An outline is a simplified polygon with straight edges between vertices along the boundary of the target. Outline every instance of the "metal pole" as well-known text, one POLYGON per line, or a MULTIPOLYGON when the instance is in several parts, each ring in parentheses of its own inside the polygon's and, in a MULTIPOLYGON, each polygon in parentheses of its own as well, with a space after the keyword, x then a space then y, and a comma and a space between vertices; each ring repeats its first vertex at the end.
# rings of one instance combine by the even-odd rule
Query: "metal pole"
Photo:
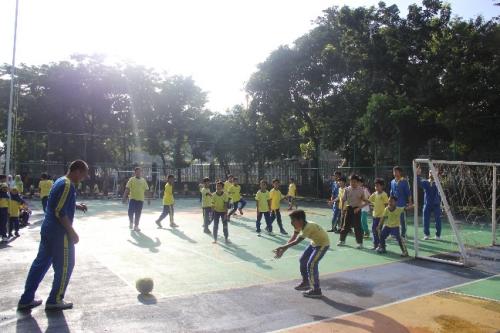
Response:
POLYGON ((416 259, 418 257, 419 247, 419 233, 418 235, 419 219, 418 213, 419 207, 418 193, 417 170, 417 164, 416 160, 413 160, 413 189, 414 211, 414 247, 415 255, 416 259))
POLYGON ((496 195, 497 189, 497 167, 493 165, 492 180, 492 213, 491 211, 492 219, 492 245, 495 246, 496 244, 496 230, 497 226, 496 215, 496 209, 497 193, 496 195))
POLYGON ((10 173, 10 164, 12 145, 12 128, 13 106, 14 88, 15 70, 16 50, 17 34, 18 8, 19 0, 16 0, 15 13, 14 33, 13 48, 12 58, 11 77, 10 87, 9 106, 8 115, 7 132, 6 155, 6 174, 9 175, 10 173))

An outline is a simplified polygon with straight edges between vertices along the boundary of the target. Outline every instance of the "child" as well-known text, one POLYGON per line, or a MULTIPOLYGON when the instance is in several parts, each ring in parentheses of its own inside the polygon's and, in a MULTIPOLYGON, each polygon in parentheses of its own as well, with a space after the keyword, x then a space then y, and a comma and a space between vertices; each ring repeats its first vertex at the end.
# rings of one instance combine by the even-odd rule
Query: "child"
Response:
MULTIPOLYGON (((368 217, 370 210, 370 208, 368 204, 361 209, 361 222, 364 236, 365 240, 370 238, 370 234, 368 226, 368 217)), ((366 186, 365 187, 365 182, 363 178, 361 178, 361 186, 363 189, 365 197, 368 201, 369 196, 370 198, 370 193, 366 186)))
POLYGON ((434 214, 436 231, 435 238, 436 240, 440 240, 441 232, 441 197, 439 193, 438 189, 434 181, 434 178, 430 170, 429 173, 428 180, 422 180, 421 176, 421 170, 419 166, 416 171, 417 175, 417 181, 419 185, 423 188, 424 193, 423 216, 424 224, 424 240, 428 240, 430 237, 430 218, 431 214, 434 214))
POLYGON ((163 210, 160 216, 155 222, 159 228, 163 228, 161 222, 168 214, 170 218, 170 227, 175 228, 179 226, 174 223, 174 202, 175 202, 173 194, 173 188, 175 176, 171 175, 167 175, 167 182, 164 189, 163 204, 163 210))
POLYGON ((354 174, 350 176, 350 186, 346 188, 342 199, 342 203, 344 218, 344 224, 340 233, 340 239, 337 245, 340 246, 344 246, 347 234, 351 232, 351 228, 354 228, 354 231, 357 244, 356 248, 360 250, 363 246, 363 236, 361 224, 361 209, 368 204, 368 200, 365 196, 363 188, 361 186, 361 179, 358 175, 354 174))
POLYGON ((19 224, 20 209, 21 205, 26 205, 26 202, 22 199, 20 195, 17 187, 11 188, 11 193, 9 203, 9 237, 13 237, 13 230, 15 237, 19 237, 19 224))
POLYGON ((232 209, 228 215, 229 217, 234 214, 235 214, 236 210, 238 210, 241 216, 243 213, 242 209, 246 206, 246 202, 241 196, 241 187, 238 183, 238 178, 234 176, 232 185, 230 188, 229 193, 230 199, 233 205, 232 209))
POLYGON ((336 222, 338 226, 336 231, 333 232, 337 233, 340 233, 341 228, 342 230, 344 218, 343 209, 344 205, 343 200, 345 192, 347 180, 345 176, 341 176, 339 179, 339 189, 337 201, 337 206, 339 211, 338 215, 337 222, 336 222))
POLYGON ((328 234, 318 224, 306 221, 306 216, 304 210, 296 210, 290 214, 291 223, 294 228, 294 233, 286 245, 279 247, 274 250, 276 258, 280 258, 287 249, 298 244, 306 238, 310 239, 311 243, 304 251, 300 259, 300 269, 302 277, 302 282, 294 289, 304 291, 303 296, 313 298, 320 298, 322 294, 320 287, 318 264, 328 250, 330 245, 328 234))
POLYGON ((298 209, 298 205, 296 203, 297 189, 294 178, 290 178, 290 182, 288 191, 287 196, 288 201, 289 205, 288 209, 289 211, 293 209, 293 205, 295 205, 296 209, 298 209))
MULTIPOLYGON (((396 165, 393 169, 393 174, 394 178, 391 182, 390 196, 398 198, 397 207, 400 208, 404 208, 412 205, 412 197, 408 180, 403 177, 403 169, 396 165)), ((406 238, 406 219, 405 210, 403 209, 400 217, 401 235, 404 238, 406 238)))
POLYGON ((372 223, 373 245, 373 250, 377 250, 377 249, 380 244, 380 236, 377 228, 379 224, 381 219, 384 215, 384 211, 388 203, 388 196, 384 189, 385 181, 378 177, 375 181, 375 191, 369 198, 370 203, 373 205, 373 219, 372 223))
POLYGON ((271 202, 269 193, 267 190, 267 183, 265 180, 261 180, 259 184, 261 189, 256 193, 255 197, 257 209, 256 231, 260 237, 261 228, 260 230, 262 216, 264 216, 266 223, 266 230, 268 233, 272 233, 272 222, 270 216, 271 207, 270 209, 271 202))
POLYGON ((47 203, 50 191, 53 185, 53 181, 49 179, 48 175, 44 172, 41 176, 41 179, 38 186, 39 188, 40 197, 42 202, 42 207, 45 214, 47 207, 47 203))
POLYGON ((218 231, 219 220, 222 220, 223 228, 223 232, 225 239, 226 245, 231 243, 228 237, 228 220, 227 222, 228 203, 229 199, 227 194, 224 190, 224 183, 220 181, 216 185, 216 192, 212 196, 213 220, 214 225, 213 228, 213 235, 214 239, 213 243, 215 244, 217 243, 218 231))
POLYGON ((231 173, 227 177, 227 179, 224 183, 224 191, 228 196, 229 201, 228 205, 228 209, 232 207, 231 204, 231 199, 229 195, 230 192, 233 185, 234 177, 231 173))
POLYGON ((338 230, 337 226, 340 215, 340 210, 338 206, 339 188, 339 182, 341 175, 340 171, 336 171, 332 176, 331 195, 330 201, 327 203, 332 206, 332 228, 326 232, 333 232, 337 233, 339 231, 338 230))
POLYGON ((280 190, 280 182, 277 178, 272 181, 273 189, 269 192, 271 201, 271 225, 277 218, 277 222, 280 229, 280 233, 286 235, 288 234, 283 227, 281 215, 280 210, 281 202, 284 198, 280 190))
POLYGON ((384 213, 377 228, 377 232, 379 232, 380 236, 380 244, 376 252, 382 253, 386 253, 386 245, 385 241, 389 235, 392 235, 398 242, 402 252, 402 257, 407 257, 408 254, 404 239, 400 234, 400 217, 402 213, 406 210, 411 208, 411 206, 405 208, 401 207, 397 207, 398 198, 390 195, 388 206, 384 209, 384 213))
POLYGON ((5 183, 1 183, 0 186, 0 234, 2 242, 8 242, 7 233, 8 212, 9 204, 9 199, 10 199, 8 191, 8 185, 5 183))
POLYGON ((204 232, 211 235, 211 232, 208 227, 212 220, 212 195, 210 189, 210 178, 204 178, 203 181, 202 186, 200 190, 203 215, 203 224, 204 232))
POLYGON ((24 227, 30 224, 29 221, 29 219, 32 213, 30 209, 25 205, 22 205, 20 208, 20 224, 23 228, 24 227))

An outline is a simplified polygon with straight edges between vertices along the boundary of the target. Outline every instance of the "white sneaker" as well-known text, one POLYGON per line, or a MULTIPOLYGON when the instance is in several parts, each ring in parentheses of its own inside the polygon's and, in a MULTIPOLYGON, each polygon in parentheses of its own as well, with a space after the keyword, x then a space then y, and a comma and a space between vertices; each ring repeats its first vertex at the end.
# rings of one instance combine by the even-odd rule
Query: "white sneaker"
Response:
POLYGON ((435 236, 435 240, 441 240, 441 237, 439 236, 435 236))
POLYGON ((425 235, 423 239, 425 240, 429 240, 430 237, 426 235, 426 237, 425 235))
POLYGON ((356 247, 356 249, 363 249, 363 244, 362 243, 358 243, 356 247))
POLYGON ((73 303, 69 302, 62 301, 58 303, 46 303, 46 305, 45 309, 48 310, 64 310, 73 308, 73 303))
POLYGON ((345 246, 345 242, 343 241, 338 241, 337 244, 337 246, 345 246))

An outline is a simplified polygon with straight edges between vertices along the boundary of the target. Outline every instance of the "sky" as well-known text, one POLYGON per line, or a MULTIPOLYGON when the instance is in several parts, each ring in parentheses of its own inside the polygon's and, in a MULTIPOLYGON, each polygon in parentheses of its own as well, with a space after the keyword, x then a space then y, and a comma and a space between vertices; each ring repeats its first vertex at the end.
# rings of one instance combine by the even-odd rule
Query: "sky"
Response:
MULTIPOLYGON (((208 95, 210 110, 221 112, 236 104, 245 103, 244 86, 251 74, 256 71, 256 66, 280 45, 289 44, 313 27, 312 21, 322 14, 322 10, 335 5, 364 6, 377 5, 377 0, 158 0, 19 0, 17 63, 39 64, 63 60, 76 53, 107 55, 110 60, 126 61, 151 67, 169 74, 191 76, 208 95)), ((0 0, 0 63, 11 63, 12 52, 15 0, 0 0)), ((450 0, 454 14, 466 18, 480 14, 488 18, 500 15, 500 7, 494 7, 491 0, 450 0)), ((385 0, 388 5, 395 3, 404 15, 409 4, 422 1, 418 0, 385 0)))

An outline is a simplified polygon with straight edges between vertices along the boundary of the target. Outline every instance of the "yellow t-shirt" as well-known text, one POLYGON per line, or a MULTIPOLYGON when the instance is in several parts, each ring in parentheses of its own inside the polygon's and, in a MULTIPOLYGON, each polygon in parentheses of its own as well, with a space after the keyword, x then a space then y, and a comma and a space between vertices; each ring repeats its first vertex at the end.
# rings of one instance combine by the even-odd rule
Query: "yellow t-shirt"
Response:
POLYGON ((281 205, 280 204, 283 197, 282 193, 280 191, 273 188, 269 193, 271 201, 271 209, 274 210, 279 209, 281 205))
POLYGON ((268 212, 269 210, 269 206, 268 201, 270 198, 270 196, 269 191, 262 192, 260 189, 256 194, 255 197, 255 199, 257 203, 257 208, 259 212, 268 212))
POLYGON ((291 183, 289 186, 289 187, 288 191, 287 196, 296 197, 297 193, 297 188, 295 183, 291 183))
POLYGON ((173 189, 173 185, 167 182, 164 189, 163 204, 164 205, 173 205, 174 203, 173 189))
POLYGON ((149 186, 144 178, 138 178, 134 176, 130 178, 126 185, 126 189, 127 187, 130 191, 129 196, 130 199, 140 201, 144 201, 145 197, 145 191, 149 190, 149 186))
POLYGON ((307 238, 311 240, 311 245, 316 247, 317 246, 329 246, 330 242, 329 237, 326 231, 319 225, 315 223, 311 222, 307 222, 305 226, 300 232, 299 237, 303 238, 307 238))
POLYGON ((217 192, 212 194, 212 206, 215 212, 224 213, 228 212, 227 211, 225 204, 227 204, 229 200, 228 195, 224 191, 220 196, 217 192))
POLYGON ((211 193, 209 188, 202 187, 200 190, 200 192, 202 196, 202 208, 205 208, 212 207, 212 197, 208 194, 212 194, 211 193))
POLYGON ((229 193, 231 188, 233 185, 232 183, 227 180, 227 181, 224 182, 224 191, 225 193, 229 193))
POLYGON ((343 206, 343 199, 345 192, 345 187, 340 187, 339 190, 338 194, 338 198, 337 207, 342 210, 343 206))
POLYGON ((7 208, 8 210, 10 198, 8 193, 5 191, 0 191, 0 208, 7 208))
POLYGON ((53 185, 53 181, 51 180, 40 180, 39 184, 40 194, 40 198, 43 198, 48 196, 53 185))
POLYGON ((374 192, 374 193, 370 195, 369 200, 373 205, 373 217, 379 218, 383 216, 384 216, 384 211, 388 203, 389 199, 387 193, 384 191, 381 193, 374 192))
POLYGON ((20 213, 20 208, 22 205, 23 204, 18 201, 14 200, 9 200, 9 216, 12 217, 19 217, 20 213))
POLYGON ((229 189, 229 196, 233 203, 236 202, 238 202, 241 198, 241 186, 239 185, 232 185, 229 189))
POLYGON ((400 217, 401 215, 404 211, 404 207, 398 207, 393 211, 389 210, 389 206, 384 209, 384 225, 392 228, 401 226, 400 225, 400 217))

